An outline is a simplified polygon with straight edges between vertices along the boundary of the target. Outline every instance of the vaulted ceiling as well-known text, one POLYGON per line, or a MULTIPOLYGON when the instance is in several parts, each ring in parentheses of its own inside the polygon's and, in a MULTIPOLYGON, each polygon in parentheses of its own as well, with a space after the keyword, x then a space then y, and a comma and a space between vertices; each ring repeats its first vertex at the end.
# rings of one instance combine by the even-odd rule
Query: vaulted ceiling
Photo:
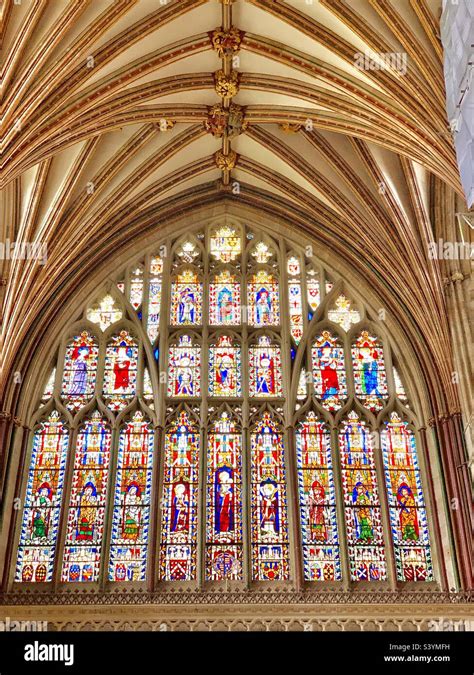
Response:
POLYGON ((126 237, 130 222, 152 207, 158 215, 162 205, 195 199, 233 199, 278 213, 298 214, 299 220, 321 242, 339 252, 349 265, 357 265, 391 310, 405 313, 411 340, 437 363, 448 392, 451 386, 450 342, 439 270, 427 254, 427 243, 433 237, 429 188, 436 179, 455 193, 461 193, 456 161, 445 113, 442 55, 438 29, 441 0, 289 0, 25 0, 19 4, 8 0, 2 6, 3 151, 2 166, 4 239, 48 244, 48 263, 41 267, 35 261, 7 260, 4 267, 3 351, 5 374, 28 363, 28 339, 35 341, 87 271, 88 260, 106 259, 126 237))

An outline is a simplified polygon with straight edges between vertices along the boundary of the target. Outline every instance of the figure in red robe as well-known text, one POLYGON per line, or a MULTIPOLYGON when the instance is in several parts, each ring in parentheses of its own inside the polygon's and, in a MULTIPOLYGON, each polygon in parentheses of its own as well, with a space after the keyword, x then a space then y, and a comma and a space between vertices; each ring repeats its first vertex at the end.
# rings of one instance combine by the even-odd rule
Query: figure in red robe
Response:
POLYGON ((233 491, 232 487, 233 481, 231 468, 223 467, 216 472, 216 496, 215 507, 216 511, 215 518, 215 527, 217 533, 233 532, 234 528, 234 514, 233 491))
POLYGON ((119 347, 117 357, 115 361, 113 369, 115 378, 114 385, 114 391, 124 390, 124 391, 128 390, 130 382, 130 367, 131 363, 130 358, 130 352, 131 350, 126 347, 119 347))

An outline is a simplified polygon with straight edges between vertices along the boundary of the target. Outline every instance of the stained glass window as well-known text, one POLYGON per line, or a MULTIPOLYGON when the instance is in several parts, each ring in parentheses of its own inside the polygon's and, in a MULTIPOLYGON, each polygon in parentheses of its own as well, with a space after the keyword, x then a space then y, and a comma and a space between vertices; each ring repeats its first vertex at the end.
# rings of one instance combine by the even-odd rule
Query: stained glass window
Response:
POLYGON ((200 325, 202 321, 202 285, 193 269, 189 268, 182 271, 172 283, 171 302, 171 324, 176 326, 181 325, 200 325))
POLYGON ((336 510, 336 498, 331 451, 330 434, 325 425, 318 420, 314 412, 310 412, 303 421, 298 424, 296 431, 296 445, 298 480, 304 567, 304 578, 309 581, 331 581, 341 579, 341 570, 336 510))
POLYGON ((343 404, 347 397, 347 391, 344 361, 344 351, 337 337, 332 335, 327 331, 323 331, 313 344, 312 353, 314 386, 316 396, 325 409, 332 411, 338 410, 343 404))
POLYGON ((355 581, 378 581, 386 579, 386 566, 380 504, 377 483, 372 434, 366 424, 355 412, 350 412, 339 433, 339 442, 347 536, 348 542, 351 579, 355 581))
POLYGON ((212 426, 208 437, 207 452, 207 481, 206 578, 210 580, 233 579, 242 579, 242 477, 241 434, 228 413, 224 411, 212 426))
POLYGON ((281 352, 280 347, 274 344, 269 336, 264 335, 259 337, 256 345, 250 347, 249 352, 249 384, 250 396, 255 397, 273 397, 282 395, 281 358, 281 352))
POLYGON ((57 411, 53 411, 34 433, 33 446, 24 504, 16 571, 16 581, 31 582, 47 582, 52 580, 52 576, 57 542, 59 518, 62 499, 69 437, 68 430, 57 411))
POLYGON ((287 263, 288 283, 290 330, 291 335, 298 346, 303 334, 303 308, 302 304, 301 273, 301 266, 298 258, 292 255, 288 258, 287 263))
POLYGON ((269 412, 264 412, 251 433, 251 527, 252 549, 252 575, 254 580, 283 580, 289 578, 289 561, 286 487, 283 440, 281 429, 269 412))
POLYGON ((96 338, 86 331, 84 331, 66 346, 62 383, 61 397, 67 408, 71 411, 78 411, 94 394, 97 370, 98 346, 96 338))
POLYGON ((97 410, 79 431, 75 453, 73 475, 67 522, 66 545, 64 551, 62 574, 62 581, 71 582, 88 582, 97 581, 100 569, 103 538, 110 456, 111 433, 110 428, 97 410))
POLYGON ((429 581, 433 579, 433 574, 426 513, 414 434, 395 412, 386 423, 381 433, 381 438, 393 541, 395 546, 395 553, 398 579, 402 581, 429 581))
POLYGON ((108 327, 122 318, 122 312, 111 295, 106 295, 100 302, 94 305, 87 310, 87 319, 93 323, 98 324, 103 332, 108 328, 108 327))
POLYGON ((229 336, 225 335, 221 335, 217 340, 215 344, 210 347, 209 354, 209 395, 219 397, 238 397, 242 395, 241 380, 241 347, 235 345, 233 339, 229 336))
POLYGON ((133 308, 136 310, 141 306, 143 300, 144 284, 144 275, 143 268, 138 267, 133 270, 131 275, 130 284, 130 289, 129 300, 133 308))
POLYGON ((177 418, 169 427, 165 435, 165 462, 162 507, 162 532, 160 566, 162 579, 174 581, 181 580, 191 580, 196 578, 197 510, 199 447, 199 429, 191 422, 187 413, 182 411, 177 418))
POLYGON ((126 407, 131 401, 135 395, 136 391, 138 347, 136 342, 127 331, 123 330, 109 342, 106 349, 103 395, 109 408, 115 411, 119 411, 126 407))
POLYGON ((162 291, 162 282, 163 262, 160 257, 153 257, 150 263, 150 277, 148 291, 147 335, 153 344, 158 335, 159 327, 161 303, 162 291))
POLYGON ((188 228, 184 234, 169 232, 152 250, 124 263, 83 314, 84 327, 54 352, 57 364, 47 362, 38 377, 38 407, 49 412, 54 396, 56 412, 39 425, 33 417, 33 453, 23 488, 24 502, 15 581, 136 582, 150 586, 170 581, 200 582, 202 578, 218 587, 232 581, 294 580, 301 573, 305 581, 339 583, 348 568, 349 581, 421 582, 435 577, 414 434, 392 409, 397 400, 408 407, 408 398, 399 373, 407 370, 375 334, 379 321, 357 292, 341 293, 343 278, 331 272, 297 238, 285 240, 283 230, 273 236, 262 229, 222 223, 188 228), (67 461, 68 431, 63 420, 72 418, 77 429, 71 461, 67 461), (296 537, 288 537, 287 490, 294 506, 296 537), (373 413, 374 429, 352 407, 352 397, 373 413), (383 458, 376 462, 374 438, 381 431, 383 458), (356 327, 363 318, 375 333, 356 327), (289 451, 289 477, 285 473, 286 444, 289 451), (385 560, 395 560, 397 579, 385 560), (387 376, 385 362, 397 366, 387 376), (394 543, 393 557, 386 549, 394 543))
POLYGON ((143 581, 146 577, 147 549, 149 531, 151 490, 152 480, 154 431, 139 410, 120 432, 112 526, 109 573, 110 581, 143 581))
POLYGON ((264 242, 260 240, 254 247, 251 253, 252 256, 256 262, 262 264, 266 264, 273 257, 273 253, 270 247, 264 242))
POLYGON ((227 226, 223 226, 212 233, 210 239, 210 253, 218 260, 225 263, 234 261, 241 252, 241 238, 234 228, 227 226))
POLYGON ((344 295, 340 295, 335 302, 335 307, 328 311, 328 316, 329 320, 341 326, 344 330, 348 331, 352 324, 357 324, 360 320, 360 314, 357 310, 351 309, 351 303, 344 295))
POLYGON ((279 291, 278 282, 273 274, 269 273, 264 270, 261 270, 252 276, 248 284, 248 300, 249 324, 256 327, 267 326, 276 326, 280 324, 279 305, 279 291))
POLYGON ((181 335, 178 340, 178 344, 170 347, 169 352, 168 381, 168 396, 173 397, 196 397, 200 395, 201 389, 200 383, 201 369, 201 350, 200 346, 194 345, 191 336, 187 335, 181 335))
POLYGON ((377 411, 381 409, 385 400, 387 399, 387 388, 385 367, 382 347, 376 337, 371 337, 367 331, 363 331, 353 344, 352 351, 352 356, 356 395, 363 402, 364 406, 373 411, 377 411))
POLYGON ((241 302, 240 283, 236 280, 236 276, 228 270, 224 270, 214 276, 209 286, 209 323, 216 326, 221 325, 238 325, 241 321, 241 302))

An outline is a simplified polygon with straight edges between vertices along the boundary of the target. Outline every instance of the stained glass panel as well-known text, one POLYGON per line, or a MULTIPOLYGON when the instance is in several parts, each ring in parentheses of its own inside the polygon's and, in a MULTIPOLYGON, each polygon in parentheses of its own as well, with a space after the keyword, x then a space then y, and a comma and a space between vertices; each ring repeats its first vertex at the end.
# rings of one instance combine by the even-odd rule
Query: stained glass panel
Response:
POLYGON ((226 335, 222 335, 217 340, 216 344, 210 347, 209 352, 209 396, 224 397, 238 397, 242 395, 241 382, 241 350, 240 346, 235 345, 231 337, 226 335))
POLYGON ((252 257, 254 258, 257 263, 266 264, 270 260, 273 255, 271 248, 264 242, 260 240, 254 247, 251 253, 252 257))
POLYGON ((41 403, 44 404, 52 397, 54 390, 55 381, 56 375, 56 368, 53 368, 44 388, 43 393, 41 399, 41 403))
POLYGON ((381 439, 390 514, 391 527, 394 544, 398 579, 402 581, 432 581, 433 574, 426 512, 417 455, 415 435, 394 411, 382 430, 381 439))
POLYGON ((289 561, 286 487, 283 439, 281 429, 272 419, 269 412, 265 412, 251 433, 251 510, 252 576, 254 580, 283 580, 289 578, 289 561))
POLYGON ((234 261, 241 252, 241 238, 234 228, 228 226, 224 226, 212 232, 210 239, 210 253, 218 260, 225 263, 234 261))
POLYGON ((202 284, 199 280, 197 274, 191 269, 185 269, 172 281, 171 302, 171 324, 176 326, 179 325, 200 325, 202 321, 202 284))
POLYGON ((348 541, 351 579, 355 581, 377 581, 386 579, 386 566, 380 504, 378 492, 372 435, 365 422, 361 420, 355 412, 350 412, 339 434, 340 461, 341 465, 347 538, 348 541))
POLYGON ((151 259, 150 264, 150 276, 148 290, 147 335, 153 344, 158 335, 159 327, 162 292, 162 282, 163 262, 161 258, 156 257, 151 259))
POLYGON ((347 390, 344 360, 344 350, 340 342, 337 337, 333 336, 327 331, 323 331, 313 344, 312 351, 313 375, 315 394, 325 409, 335 411, 341 408, 347 397, 347 390))
POLYGON ((315 312, 318 307, 320 303, 320 286, 318 276, 314 270, 310 268, 307 272, 306 282, 307 292, 307 299, 311 314, 315 312))
POLYGON ((199 429, 191 423, 188 415, 184 410, 168 429, 165 435, 165 463, 162 508, 162 529, 160 567, 162 580, 192 580, 196 578, 197 513, 199 450, 200 443, 199 429))
POLYGON ((144 277, 143 269, 140 267, 136 267, 133 271, 131 275, 130 282, 130 286, 129 301, 132 306, 136 311, 141 305, 143 300, 144 282, 143 275, 144 277))
POLYGON ((336 500, 331 453, 330 434, 325 425, 318 420, 314 412, 310 412, 303 421, 299 423, 296 429, 296 441, 297 463, 304 569, 304 579, 310 581, 332 581, 341 579, 341 568, 339 554, 339 545, 336 510, 336 500))
POLYGON ((54 410, 34 434, 33 445, 24 504, 15 580, 19 582, 47 582, 52 580, 52 576, 57 542, 58 528, 67 456, 69 433, 58 412, 54 410))
POLYGON ((94 395, 97 369, 98 354, 99 350, 96 338, 86 331, 84 331, 66 346, 61 394, 62 399, 69 411, 77 411, 94 395))
POLYGON ((241 434, 227 412, 223 412, 211 428, 208 438, 207 453, 207 485, 206 578, 210 580, 242 579, 242 519, 241 434))
POLYGON ((250 396, 255 397, 267 397, 282 396, 281 356, 281 351, 279 346, 273 344, 269 336, 260 336, 256 345, 249 347, 249 386, 250 396))
POLYGON ((298 346, 303 334, 303 312, 302 299, 301 280, 300 276, 301 272, 301 267, 298 258, 294 256, 290 256, 287 261, 287 272, 289 276, 288 282, 290 330, 291 335, 298 346))
POLYGON ((136 342, 127 331, 123 330, 108 343, 106 350, 103 394, 109 409, 116 411, 122 410, 129 404, 136 394, 138 347, 136 342))
POLYGON ((228 270, 224 270, 213 277, 213 279, 209 285, 209 323, 212 325, 239 325, 241 321, 241 302, 240 283, 236 281, 236 277, 228 270))
POLYGON ((376 337, 371 337, 367 331, 363 331, 353 344, 352 351, 352 359, 353 365, 356 395, 362 402, 364 406, 373 411, 377 411, 381 409, 388 395, 385 367, 383 353, 383 349, 376 337))
POLYGON ((101 559, 110 457, 111 429, 97 410, 79 431, 75 452, 72 483, 67 522, 66 545, 64 551, 62 574, 62 582, 92 582, 98 580, 101 559))
POLYGON ((263 270, 261 270, 254 274, 251 278, 248 285, 248 302, 249 324, 257 327, 274 325, 273 326, 279 325, 280 321, 279 306, 279 293, 278 282, 274 275, 263 270))
POLYGON ((201 348, 193 344, 191 337, 188 335, 183 335, 179 337, 178 344, 169 348, 168 385, 168 396, 173 397, 195 397, 200 396, 201 390, 200 382, 201 370, 201 348))
POLYGON ((153 453, 154 431, 139 410, 134 415, 131 421, 121 430, 119 442, 110 552, 109 581, 143 581, 146 577, 147 549, 149 532, 151 490, 153 467, 153 453))

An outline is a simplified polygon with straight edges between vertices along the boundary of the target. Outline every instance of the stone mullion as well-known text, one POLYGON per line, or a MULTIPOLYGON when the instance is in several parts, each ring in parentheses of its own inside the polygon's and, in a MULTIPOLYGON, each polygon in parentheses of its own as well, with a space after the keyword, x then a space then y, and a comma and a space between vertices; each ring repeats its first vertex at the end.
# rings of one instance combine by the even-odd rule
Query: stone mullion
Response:
POLYGON ((330 434, 332 459, 334 468, 333 474, 336 498, 336 505, 337 523, 342 582, 344 591, 350 590, 351 586, 351 581, 348 546, 345 499, 342 481, 342 474, 339 447, 339 435, 337 427, 332 426, 330 434))
POLYGON ((150 512, 149 539, 147 549, 148 556, 146 577, 147 581, 147 589, 150 593, 154 591, 157 578, 159 578, 158 572, 160 561, 159 555, 160 549, 161 528, 162 524, 160 514, 162 511, 160 507, 162 498, 160 488, 163 483, 164 465, 164 431, 162 426, 156 426, 155 431, 153 454, 154 459, 153 466, 152 483, 150 507, 150 512))
POLYGON ((373 445, 374 453, 376 483, 378 488, 383 536, 383 547, 385 550, 385 555, 387 567, 387 578, 392 591, 397 590, 397 574, 394 543, 392 533, 390 517, 390 511, 382 453, 380 428, 374 428, 371 432, 375 441, 373 445))
POLYGON ((154 398, 156 411, 157 423, 164 428, 166 423, 166 409, 168 377, 163 378, 163 383, 161 375, 167 373, 168 352, 170 331, 171 330, 170 309, 172 278, 171 280, 171 264, 172 260, 171 249, 171 241, 168 239, 166 243, 166 250, 167 254, 163 259, 163 266, 161 278, 161 294, 158 342, 159 348, 158 379, 158 390, 155 394, 154 398))
POLYGON ((101 548, 101 555, 99 577, 99 590, 102 591, 106 588, 108 579, 107 573, 110 555, 110 547, 115 494, 118 458, 118 448, 120 432, 120 424, 115 423, 112 429, 110 451, 110 457, 106 493, 106 499, 103 524, 103 532, 101 548))
MULTIPOLYGON (((21 527, 23 517, 24 499, 25 498, 29 467, 26 463, 27 458, 31 460, 31 454, 28 450, 30 435, 30 430, 27 426, 22 426, 22 436, 19 442, 20 448, 20 458, 15 481, 15 487, 12 502, 12 515, 9 527, 7 545, 4 561, 4 567, 1 587, 3 591, 10 590, 10 585, 14 581, 16 573, 16 559, 14 555, 18 556, 18 550, 21 527), (23 509, 13 509, 14 499, 20 499, 23 509), (15 564, 11 565, 13 560, 15 560, 15 564)), ((17 442, 16 433, 14 433, 11 445, 14 451, 17 442)), ((55 562, 57 557, 57 548, 56 550, 55 562)))
POLYGON ((199 471, 198 482, 197 545, 197 581, 200 589, 205 582, 206 561, 207 479, 207 446, 209 419, 209 281, 210 277, 209 268, 209 235, 207 231, 205 240, 207 244, 203 253, 202 296, 201 358, 201 375, 200 382, 201 386, 200 427, 199 471))
POLYGON ((288 522, 292 522, 292 526, 287 529, 294 535, 289 537, 290 557, 293 563, 293 567, 295 572, 295 582, 297 591, 301 590, 304 581, 302 548, 301 525, 301 519, 299 503, 298 476, 296 461, 296 439, 294 426, 289 426, 285 431, 285 448, 289 449, 286 457, 287 473, 288 478, 286 482, 291 494, 291 509, 288 514, 289 515, 288 522))
POLYGON ((69 510, 74 472, 75 453, 76 451, 79 428, 78 426, 71 426, 69 430, 70 434, 64 479, 62 503, 58 527, 57 544, 53 572, 53 588, 55 592, 61 582, 62 568, 67 536, 69 510))

